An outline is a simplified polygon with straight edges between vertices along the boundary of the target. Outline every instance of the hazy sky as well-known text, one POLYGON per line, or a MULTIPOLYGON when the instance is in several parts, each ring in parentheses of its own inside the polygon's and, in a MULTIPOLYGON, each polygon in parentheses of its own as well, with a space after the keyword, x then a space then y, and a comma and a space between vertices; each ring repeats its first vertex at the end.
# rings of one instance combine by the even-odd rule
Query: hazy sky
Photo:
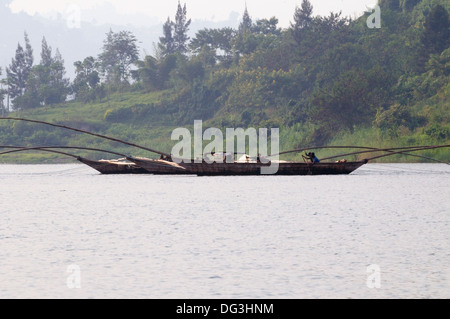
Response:
MULTIPOLYGON (((165 21, 168 16, 173 17, 176 11, 178 0, 54 0, 12 0, 9 6, 13 12, 24 11, 32 16, 36 13, 49 17, 55 18, 58 14, 63 17, 78 18, 82 21, 95 21, 99 23, 106 23, 143 25, 147 23, 157 23, 165 21)), ((229 20, 231 12, 243 13, 246 2, 249 12, 253 19, 276 17, 280 20, 280 27, 287 27, 292 18, 295 7, 301 4, 302 0, 182 0, 181 3, 187 3, 188 16, 194 20, 209 20, 217 22, 229 20)), ((355 17, 361 15, 369 7, 373 7, 378 0, 310 0, 314 7, 314 14, 327 15, 331 12, 337 12, 342 11, 345 16, 355 17)))

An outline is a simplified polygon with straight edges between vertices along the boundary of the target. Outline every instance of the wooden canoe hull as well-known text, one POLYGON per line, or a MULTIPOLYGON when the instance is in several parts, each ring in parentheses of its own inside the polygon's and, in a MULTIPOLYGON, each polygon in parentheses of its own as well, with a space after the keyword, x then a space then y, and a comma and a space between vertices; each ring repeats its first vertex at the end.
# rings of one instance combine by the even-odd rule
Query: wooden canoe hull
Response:
MULTIPOLYGON (((290 176, 321 175, 347 175, 353 172, 364 164, 355 162, 347 163, 297 163, 280 163, 277 171, 274 175, 290 176)), ((255 163, 236 163, 232 164, 185 164, 199 176, 217 176, 240 175, 244 176, 248 175, 253 176, 263 175, 261 169, 266 165, 255 163)))
MULTIPOLYGON (((260 163, 215 163, 211 164, 201 163, 180 163, 178 167, 171 165, 167 165, 162 161, 158 161, 149 159, 135 158, 129 157, 128 160, 145 169, 151 174, 168 175, 187 175, 210 176, 257 176, 262 175, 261 168, 268 165, 260 163)), ((289 162, 279 163, 278 171, 275 175, 284 175, 288 176, 299 175, 348 175, 367 163, 363 162, 329 163, 311 163, 289 162)))
POLYGON ((82 163, 96 170, 102 174, 108 175, 117 174, 149 174, 149 172, 133 163, 120 163, 105 161, 97 161, 89 160, 78 156, 77 160, 82 163))

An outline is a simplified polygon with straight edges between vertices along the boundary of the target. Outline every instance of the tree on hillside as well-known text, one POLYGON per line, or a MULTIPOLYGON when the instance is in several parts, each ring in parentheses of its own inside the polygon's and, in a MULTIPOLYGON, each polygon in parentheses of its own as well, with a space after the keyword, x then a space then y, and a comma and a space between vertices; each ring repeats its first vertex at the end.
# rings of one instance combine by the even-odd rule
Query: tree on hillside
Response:
POLYGON ((53 63, 52 50, 51 46, 49 46, 44 36, 41 43, 41 55, 40 53, 41 59, 39 65, 40 66, 33 69, 35 85, 37 85, 36 91, 39 91, 40 87, 49 86, 51 82, 51 67, 53 63))
POLYGON ((6 69, 8 80, 10 87, 10 95, 12 99, 23 95, 25 91, 26 87, 26 81, 28 74, 25 64, 25 56, 23 48, 19 43, 16 50, 15 56, 12 60, 10 65, 6 69))
POLYGON ((172 54, 161 57, 158 59, 152 56, 147 55, 144 60, 139 60, 134 63, 138 69, 132 73, 135 80, 140 81, 148 91, 158 90, 166 88, 166 84, 170 77, 171 72, 177 67, 177 57, 172 54))
POLYGON ((445 49, 449 47, 450 43, 450 23, 449 14, 445 8, 440 5, 435 5, 427 17, 424 26, 424 30, 421 37, 425 55, 428 56, 431 54, 438 54, 442 53, 445 49))
POLYGON ((239 28, 238 30, 240 34, 248 33, 251 32, 253 24, 253 22, 249 14, 247 6, 246 5, 245 10, 243 16, 243 18, 239 26, 239 28))
POLYGON ((88 102, 96 98, 96 93, 98 86, 100 82, 100 78, 98 70, 98 62, 91 56, 86 58, 82 61, 77 61, 74 63, 76 76, 73 82, 72 87, 73 92, 75 95, 76 99, 79 99, 85 102, 88 102))
POLYGON ((311 26, 313 19, 312 12, 313 14, 313 6, 309 0, 303 0, 303 1, 300 7, 296 7, 294 15, 294 21, 291 25, 292 34, 297 43, 300 43, 302 39, 303 31, 311 26))
POLYGON ((48 44, 44 36, 42 40, 41 55, 41 59, 40 64, 49 68, 53 61, 52 58, 52 49, 48 44))
POLYGON ((57 49, 53 58, 50 59, 51 63, 49 66, 43 65, 43 67, 48 69, 48 80, 46 83, 42 83, 39 91, 40 99, 44 105, 49 105, 63 102, 66 100, 69 88, 69 80, 65 77, 66 71, 64 65, 64 61, 58 49, 57 49))
POLYGON ((175 53, 175 44, 173 36, 173 23, 170 19, 170 17, 168 17, 167 21, 164 23, 163 28, 163 36, 159 38, 160 41, 158 46, 161 51, 163 55, 167 55, 175 53))
POLYGON ((29 41, 27 33, 25 33, 25 50, 19 43, 16 50, 15 56, 12 60, 10 65, 6 69, 9 87, 9 92, 11 99, 15 99, 24 95, 26 91, 27 87, 27 82, 33 63, 33 51, 29 41))
POLYGON ((52 49, 48 44, 44 36, 42 41, 41 52, 41 60, 39 65, 32 69, 32 73, 35 86, 41 104, 45 105, 49 105, 64 102, 67 96, 69 84, 69 80, 64 78, 66 72, 64 65, 64 61, 58 49, 56 51, 54 56, 52 56, 52 49))
POLYGON ((188 35, 189 27, 191 23, 191 19, 187 20, 187 11, 186 4, 182 7, 179 1, 174 25, 173 23, 173 31, 174 31, 173 35, 174 47, 175 52, 182 54, 185 54, 187 51, 187 43, 189 39, 188 35))
POLYGON ((31 70, 32 67, 34 62, 33 51, 29 39, 28 35, 25 31, 24 35, 25 43, 25 63, 28 70, 31 70))
POLYGON ((253 25, 253 30, 256 34, 269 35, 269 34, 274 35, 281 35, 281 31, 282 30, 277 27, 279 20, 275 17, 270 18, 272 19, 263 19, 257 20, 254 26, 253 25))
POLYGON ((66 85, 68 80, 64 78, 66 71, 64 65, 64 60, 58 48, 56 50, 55 54, 51 68, 51 84, 57 85, 61 85, 62 84, 66 85))
POLYGON ((313 12, 313 7, 310 1, 308 0, 303 0, 303 1, 300 7, 296 7, 294 15, 294 23, 291 23, 291 28, 295 30, 303 29, 309 27, 311 24, 313 20, 312 14, 313 12))
POLYGON ((236 31, 231 28, 227 27, 228 28, 216 29, 204 29, 197 32, 194 39, 193 38, 189 46, 194 54, 199 54, 206 49, 212 51, 215 59, 221 62, 229 62, 232 58, 233 53, 232 42, 231 40, 236 36, 236 31))
POLYGON ((253 52, 257 49, 258 45, 260 42, 254 32, 254 27, 253 22, 248 11, 247 5, 244 12, 243 17, 238 29, 237 35, 232 41, 232 45, 234 50, 236 62, 242 54, 249 54, 253 52))
POLYGON ((33 67, 27 79, 27 89, 24 95, 18 98, 17 101, 21 109, 35 108, 41 105, 50 105, 64 102, 66 99, 69 92, 69 79, 65 78, 65 72, 64 61, 58 49, 56 51, 54 56, 52 56, 52 49, 48 44, 44 36, 42 41, 41 58, 40 64, 33 67))
POLYGON ((130 31, 123 31, 115 33, 111 30, 107 33, 107 37, 104 41, 103 52, 99 55, 99 59, 102 70, 102 72, 106 78, 107 83, 116 85, 127 84, 130 76, 131 66, 137 61, 139 56, 136 37, 130 31))
POLYGON ((161 83, 159 79, 159 64, 157 59, 152 56, 147 55, 144 60, 138 60, 135 64, 137 65, 138 69, 134 75, 135 79, 140 80, 145 86, 149 90, 161 89, 161 83))

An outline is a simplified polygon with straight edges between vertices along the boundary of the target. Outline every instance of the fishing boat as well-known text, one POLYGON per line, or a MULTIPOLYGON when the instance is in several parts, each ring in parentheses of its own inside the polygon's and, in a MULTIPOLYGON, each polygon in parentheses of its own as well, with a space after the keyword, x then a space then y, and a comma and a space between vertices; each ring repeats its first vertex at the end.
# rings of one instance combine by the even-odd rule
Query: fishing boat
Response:
MULTIPOLYGON (((127 159, 142 168, 153 174, 176 175, 218 176, 255 176, 262 175, 261 171, 263 167, 268 167, 274 163, 248 162, 220 163, 215 163, 209 164, 205 162, 201 163, 190 162, 177 164, 166 161, 157 161, 150 159, 143 158, 127 157, 127 159)), ((306 162, 291 162, 281 161, 278 163, 278 169, 274 175, 346 175, 350 174, 368 162, 367 161, 347 162, 310 163, 306 162)))
POLYGON ((161 155, 159 160, 124 155, 116 152, 91 148, 64 146, 55 146, 28 148, 22 147, 10 147, 6 146, 3 148, 12 148, 16 150, 0 153, 0 155, 11 153, 31 150, 46 151, 73 157, 80 162, 93 168, 102 174, 140 174, 173 175, 222 176, 232 176, 236 175, 249 176, 263 175, 262 169, 277 163, 274 175, 347 175, 353 172, 370 161, 384 157, 400 154, 408 156, 414 156, 440 163, 450 164, 425 156, 410 154, 412 152, 448 148, 450 145, 416 146, 382 149, 378 148, 358 146, 327 146, 311 147, 283 152, 271 156, 278 156, 291 153, 298 153, 309 150, 328 149, 360 149, 361 151, 325 158, 318 162, 311 159, 309 161, 304 158, 304 162, 291 162, 283 161, 264 163, 257 160, 243 161, 237 160, 225 163, 217 162, 210 164, 205 161, 198 163, 192 159, 179 163, 174 162, 170 154, 111 137, 63 125, 41 121, 21 118, 0 118, 0 120, 6 120, 21 121, 45 125, 70 130, 141 149, 153 153, 161 155), (118 160, 105 160, 95 161, 59 151, 53 149, 75 149, 108 153, 122 158, 118 160), (388 153, 354 161, 341 160, 334 162, 329 160, 337 157, 354 156, 366 153, 380 153, 378 152, 388 153))
POLYGON ((174 175, 220 176, 255 176, 262 175, 262 169, 271 165, 276 164, 277 168, 273 175, 297 176, 314 175, 349 175, 370 161, 380 158, 400 154, 411 156, 415 156, 435 161, 434 159, 419 155, 409 154, 411 152, 448 147, 450 145, 441 145, 439 146, 403 147, 398 148, 382 149, 367 147, 349 147, 345 146, 315 147, 289 151, 278 154, 296 153, 310 149, 331 148, 354 148, 363 149, 363 151, 353 152, 330 157, 323 159, 323 163, 307 156, 303 156, 304 162, 275 161, 266 163, 261 162, 258 158, 252 158, 247 155, 240 159, 230 163, 224 162, 218 162, 208 163, 205 161, 198 163, 192 160, 183 161, 175 164, 169 156, 166 160, 155 160, 146 158, 126 156, 127 160, 131 162, 153 174, 174 175), (329 160, 344 156, 384 152, 388 154, 384 154, 357 161, 348 161, 344 159, 336 161, 329 160))

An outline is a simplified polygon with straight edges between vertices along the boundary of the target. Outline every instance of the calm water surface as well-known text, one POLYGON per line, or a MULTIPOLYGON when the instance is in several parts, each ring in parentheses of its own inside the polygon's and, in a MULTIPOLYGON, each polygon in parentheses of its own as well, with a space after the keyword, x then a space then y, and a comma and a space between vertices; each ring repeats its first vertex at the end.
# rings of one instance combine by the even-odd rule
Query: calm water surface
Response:
POLYGON ((409 164, 374 164, 363 167, 350 176, 260 177, 112 176, 101 176, 89 168, 80 165, 32 166, 0 165, 0 298, 289 298, 450 298, 450 169, 448 165, 409 164), (369 265, 377 265, 381 271, 374 278, 379 279, 380 288, 370 289, 367 284, 369 265), (78 266, 79 272, 70 272, 72 264, 78 266))

